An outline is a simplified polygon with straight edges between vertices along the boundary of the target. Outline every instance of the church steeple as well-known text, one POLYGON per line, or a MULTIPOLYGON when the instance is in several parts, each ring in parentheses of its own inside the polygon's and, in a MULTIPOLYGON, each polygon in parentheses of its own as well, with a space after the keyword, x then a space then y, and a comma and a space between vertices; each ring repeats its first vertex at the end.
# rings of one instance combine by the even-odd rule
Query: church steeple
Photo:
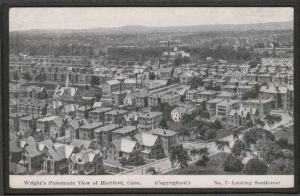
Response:
POLYGON ((71 83, 69 79, 69 75, 67 75, 66 82, 65 86, 67 87, 71 86, 71 83))

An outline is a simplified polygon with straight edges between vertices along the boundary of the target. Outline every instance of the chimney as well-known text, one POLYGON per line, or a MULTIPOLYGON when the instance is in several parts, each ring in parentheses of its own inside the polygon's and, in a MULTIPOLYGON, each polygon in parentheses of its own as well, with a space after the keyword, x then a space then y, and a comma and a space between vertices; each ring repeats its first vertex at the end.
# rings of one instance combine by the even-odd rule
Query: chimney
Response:
POLYGON ((166 131, 163 131, 164 135, 166 135, 166 131))

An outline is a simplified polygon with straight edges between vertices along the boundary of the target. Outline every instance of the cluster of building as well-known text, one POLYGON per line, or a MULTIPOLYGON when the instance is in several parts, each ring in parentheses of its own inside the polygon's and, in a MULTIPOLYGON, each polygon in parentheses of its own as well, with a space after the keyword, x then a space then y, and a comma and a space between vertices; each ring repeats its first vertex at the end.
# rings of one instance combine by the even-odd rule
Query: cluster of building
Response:
MULTIPOLYGON (((271 58, 265 59, 252 69, 249 65, 239 65, 223 63, 188 63, 182 64, 175 68, 168 63, 164 64, 159 63, 155 64, 146 63, 142 65, 124 66, 115 65, 111 66, 100 66, 95 59, 90 60, 84 57, 66 57, 22 56, 21 62, 10 62, 11 73, 16 72, 20 73, 27 72, 32 73, 34 69, 39 73, 46 73, 46 82, 54 82, 58 84, 56 88, 51 90, 41 87, 29 87, 23 88, 17 85, 10 85, 10 112, 9 123, 11 136, 10 143, 10 161, 25 168, 24 173, 41 171, 50 174, 98 174, 104 171, 105 163, 122 165, 124 160, 129 164, 134 164, 138 157, 145 159, 158 159, 168 155, 179 145, 177 132, 160 128, 160 124, 164 117, 161 111, 150 110, 161 103, 167 103, 173 108, 170 114, 172 121, 181 122, 183 115, 192 113, 203 101, 211 118, 226 118, 229 124, 244 125, 251 120, 262 119, 270 113, 271 109, 293 110, 294 105, 293 74, 293 61, 289 58, 271 58), (77 84, 88 84, 92 76, 99 77, 100 84, 88 89, 77 84), (202 82, 197 88, 190 89, 190 85, 194 82, 195 78, 202 82), (257 93, 256 98, 242 99, 248 93, 257 93), (46 98, 41 99, 41 94, 47 94, 46 98)), ((175 48, 173 52, 162 53, 162 58, 189 57, 189 54, 175 48)))

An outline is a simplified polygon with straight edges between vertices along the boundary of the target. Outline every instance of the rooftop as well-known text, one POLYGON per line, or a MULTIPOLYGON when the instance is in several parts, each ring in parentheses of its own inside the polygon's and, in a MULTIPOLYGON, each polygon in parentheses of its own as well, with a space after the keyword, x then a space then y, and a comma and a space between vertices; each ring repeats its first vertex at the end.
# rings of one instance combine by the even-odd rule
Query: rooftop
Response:
POLYGON ((125 134, 133 131, 137 129, 136 128, 135 126, 125 126, 123 127, 118 129, 112 132, 119 134, 125 134))
POLYGON ((86 124, 80 127, 80 128, 87 129, 94 129, 99 127, 103 124, 100 122, 94 122, 92 123, 86 124))
POLYGON ((164 136, 172 136, 178 134, 175 132, 170 130, 158 128, 151 130, 150 132, 155 135, 164 136))
POLYGON ((94 132, 97 133, 101 132, 105 132, 113 130, 119 127, 119 125, 117 124, 109 124, 98 128, 96 128, 94 132))

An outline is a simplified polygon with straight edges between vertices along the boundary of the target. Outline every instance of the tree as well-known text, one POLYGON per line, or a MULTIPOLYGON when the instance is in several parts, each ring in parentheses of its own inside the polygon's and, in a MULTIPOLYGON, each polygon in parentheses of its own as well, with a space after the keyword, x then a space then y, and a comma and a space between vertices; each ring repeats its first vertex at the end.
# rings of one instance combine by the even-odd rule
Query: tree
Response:
POLYGON ((37 98, 40 99, 47 99, 48 97, 48 95, 45 89, 41 91, 42 92, 37 93, 37 98))
POLYGON ((231 172, 238 172, 242 171, 244 166, 240 158, 237 157, 231 154, 229 154, 223 161, 222 165, 224 169, 224 171, 231 172))
POLYGON ((205 131, 205 139, 207 140, 211 139, 216 138, 217 134, 216 135, 216 130, 212 129, 208 129, 210 130, 205 131))
POLYGON ((268 170, 268 166, 266 162, 257 158, 251 158, 246 164, 244 168, 243 173, 249 175, 260 175, 267 174, 268 170))
POLYGON ((146 173, 151 173, 153 175, 157 175, 158 173, 154 167, 149 167, 146 171, 146 173))
POLYGON ((27 72, 26 71, 23 75, 23 79, 28 80, 26 81, 31 81, 32 80, 32 76, 27 72))
POLYGON ((183 114, 181 119, 181 123, 184 125, 185 125, 192 121, 194 119, 192 119, 190 114, 183 114))
POLYGON ((252 129, 244 134, 243 136, 243 140, 249 145, 250 144, 256 144, 256 142, 260 139, 264 138, 264 136, 266 140, 271 140, 273 141, 275 137, 270 131, 264 129, 258 128, 260 129, 252 129))
POLYGON ((239 139, 239 134, 242 132, 240 130, 236 129, 233 131, 233 139, 236 140, 234 139, 239 139))
POLYGON ((92 76, 90 80, 90 85, 92 86, 96 86, 100 85, 100 78, 96 76, 92 76))
POLYGON ((222 129, 223 127, 222 128, 222 123, 218 120, 216 119, 213 125, 214 128, 217 129, 222 129))
POLYGON ((270 132, 272 127, 275 123, 276 123, 280 122, 282 119, 283 118, 279 115, 272 115, 270 114, 266 116, 265 119, 270 129, 270 132))
POLYGON ((184 94, 180 96, 180 102, 184 102, 186 97, 186 93, 184 93, 184 94))
POLYGON ((217 141, 216 139, 215 144, 218 150, 220 150, 224 151, 226 147, 229 148, 230 148, 229 143, 228 141, 218 140, 217 141))
POLYGON ((122 157, 120 161, 120 162, 122 166, 122 172, 123 174, 123 170, 125 169, 123 169, 126 165, 127 163, 127 159, 124 157, 122 157))
POLYGON ((258 152, 259 157, 266 161, 266 162, 270 164, 273 161, 282 157, 283 155, 283 153, 280 147, 275 142, 270 140, 261 139, 256 143, 255 148, 258 152))
POLYGON ((195 77, 192 77, 190 84, 191 84, 190 89, 196 89, 200 86, 203 86, 203 82, 201 78, 199 77, 193 76, 195 77))
POLYGON ((171 152, 171 154, 170 159, 173 166, 176 161, 178 163, 181 170, 182 170, 187 167, 189 166, 188 161, 192 160, 191 159, 187 151, 182 148, 184 147, 180 146, 176 148, 171 152))
POLYGON ((277 142, 276 140, 276 144, 282 148, 283 149, 291 149, 291 145, 292 147, 291 143, 290 145, 287 138, 280 138, 277 142))
POLYGON ((250 151, 249 147, 246 142, 245 142, 242 140, 236 140, 231 150, 232 154, 236 157, 240 157, 241 158, 246 157, 247 153, 246 155, 247 151, 250 151))
POLYGON ((275 175, 289 175, 294 174, 294 161, 289 159, 279 158, 281 159, 274 160, 270 165, 268 169, 268 174, 275 175))
POLYGON ((45 82, 46 80, 46 74, 41 73, 37 75, 36 75, 34 79, 36 81, 41 82, 45 82))
POLYGON ((207 155, 205 155, 201 156, 202 157, 198 160, 197 160, 195 164, 198 166, 205 168, 207 165, 210 159, 209 158, 207 155))
POLYGON ((156 77, 155 76, 154 72, 149 72, 149 80, 155 80, 156 77))
POLYGON ((159 128, 166 129, 168 129, 168 125, 165 119, 162 119, 159 124, 159 128))

